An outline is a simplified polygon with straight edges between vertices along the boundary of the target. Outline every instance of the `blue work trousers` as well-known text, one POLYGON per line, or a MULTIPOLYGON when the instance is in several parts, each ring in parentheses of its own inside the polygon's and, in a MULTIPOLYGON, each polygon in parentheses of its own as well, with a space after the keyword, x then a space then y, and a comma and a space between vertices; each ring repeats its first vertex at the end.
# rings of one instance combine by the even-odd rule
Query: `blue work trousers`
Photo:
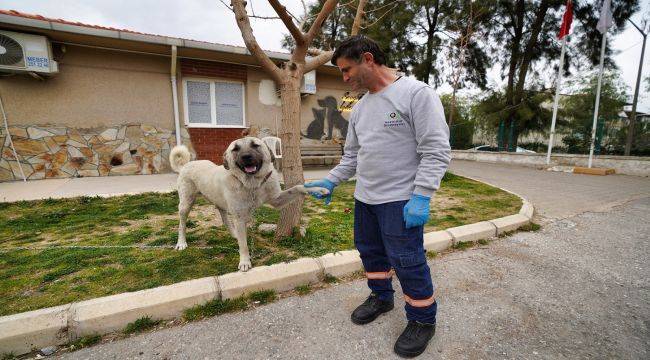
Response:
POLYGON ((368 280, 368 286, 380 299, 392 301, 394 292, 392 285, 392 273, 396 273, 405 296, 405 308, 407 319, 432 324, 436 321, 437 304, 433 297, 434 288, 426 258, 426 253, 423 246, 423 226, 406 229, 403 214, 403 209, 407 201, 401 201, 372 205, 355 200, 354 238, 356 247, 360 253, 368 280))

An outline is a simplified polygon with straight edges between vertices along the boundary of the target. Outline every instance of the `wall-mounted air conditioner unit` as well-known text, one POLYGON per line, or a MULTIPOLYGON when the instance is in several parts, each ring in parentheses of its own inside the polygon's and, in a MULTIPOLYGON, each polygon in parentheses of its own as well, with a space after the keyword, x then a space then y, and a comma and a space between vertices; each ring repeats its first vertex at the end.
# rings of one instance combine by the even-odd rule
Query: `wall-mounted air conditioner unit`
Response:
POLYGON ((301 88, 300 90, 301 94, 316 94, 316 72, 317 71, 313 70, 309 72, 304 74, 303 77, 301 84, 301 88))
POLYGON ((31 72, 41 74, 53 74, 58 72, 58 66, 57 62, 53 60, 51 44, 45 36, 20 33, 0 30, 0 72, 31 72))

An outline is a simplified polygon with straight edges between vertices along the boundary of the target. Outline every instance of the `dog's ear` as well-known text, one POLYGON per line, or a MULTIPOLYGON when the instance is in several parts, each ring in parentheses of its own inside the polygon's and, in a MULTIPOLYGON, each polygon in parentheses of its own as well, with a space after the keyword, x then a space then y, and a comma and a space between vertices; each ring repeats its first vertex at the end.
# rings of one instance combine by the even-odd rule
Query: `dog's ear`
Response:
POLYGON ((271 158, 271 162, 275 163, 276 157, 275 158, 275 153, 265 141, 263 141, 264 144, 269 151, 271 158))
POLYGON ((228 149, 222 154, 223 165, 226 170, 229 170, 230 166, 229 162, 229 158, 228 153, 229 155, 229 149, 228 149))

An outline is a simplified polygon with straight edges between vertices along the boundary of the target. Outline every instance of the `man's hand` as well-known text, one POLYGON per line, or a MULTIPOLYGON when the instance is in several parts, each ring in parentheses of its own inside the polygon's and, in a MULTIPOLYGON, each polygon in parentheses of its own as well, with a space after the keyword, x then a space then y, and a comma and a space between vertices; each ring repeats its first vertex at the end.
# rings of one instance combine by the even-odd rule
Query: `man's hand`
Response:
POLYGON ((329 195, 324 195, 313 192, 309 192, 313 197, 319 199, 325 199, 325 204, 328 205, 331 201, 333 190, 336 185, 332 182, 326 179, 305 183, 304 185, 306 188, 313 187, 320 187, 325 188, 329 190, 329 195))
POLYGON ((406 224, 406 228, 411 228, 424 225, 427 221, 429 217, 429 213, 430 209, 429 205, 430 201, 430 197, 425 196, 416 194, 412 194, 411 199, 407 203, 404 208, 403 212, 403 216, 406 224))

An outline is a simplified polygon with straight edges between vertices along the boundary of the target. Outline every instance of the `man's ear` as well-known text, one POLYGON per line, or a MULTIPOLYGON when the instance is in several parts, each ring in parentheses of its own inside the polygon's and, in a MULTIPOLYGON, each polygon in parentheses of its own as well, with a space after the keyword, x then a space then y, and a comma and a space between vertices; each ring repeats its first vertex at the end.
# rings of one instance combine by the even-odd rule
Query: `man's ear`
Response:
POLYGON ((226 170, 229 170, 230 166, 228 158, 228 153, 229 153, 228 149, 222 154, 223 165, 226 170))
POLYGON ((368 52, 364 52, 362 55, 362 59, 366 61, 364 62, 370 63, 374 63, 374 56, 372 53, 368 52))

